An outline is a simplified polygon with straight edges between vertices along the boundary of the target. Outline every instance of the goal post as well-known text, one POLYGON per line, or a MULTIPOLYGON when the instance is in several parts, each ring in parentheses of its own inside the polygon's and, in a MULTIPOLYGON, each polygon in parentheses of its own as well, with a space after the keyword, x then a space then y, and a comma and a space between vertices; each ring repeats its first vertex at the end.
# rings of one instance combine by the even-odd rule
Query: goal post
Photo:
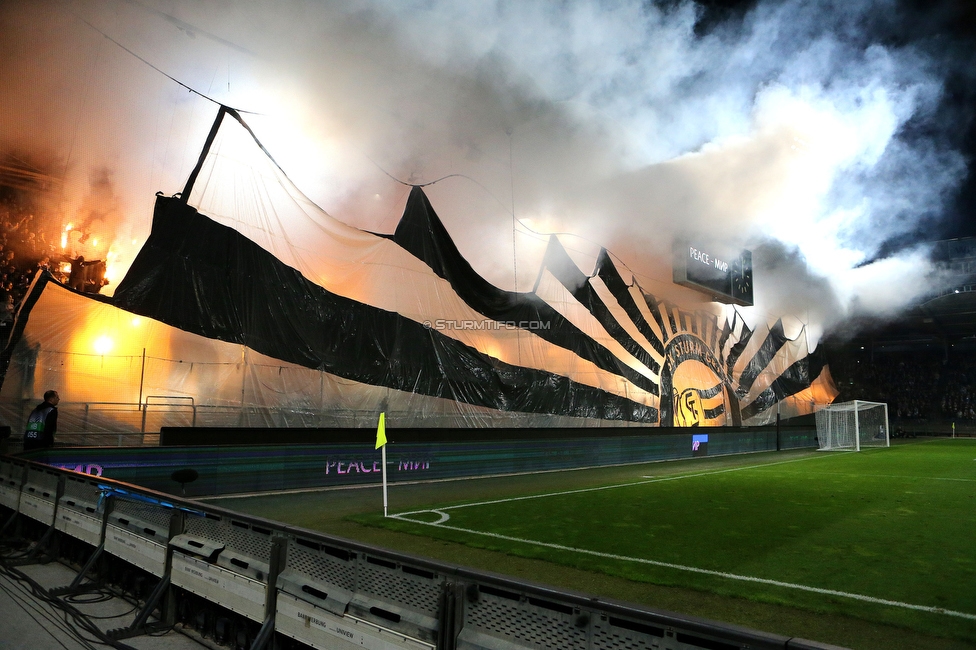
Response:
POLYGON ((890 438, 887 403, 854 400, 854 401, 825 405, 816 411, 817 438, 820 450, 849 450, 858 451, 864 447, 890 447, 890 438))

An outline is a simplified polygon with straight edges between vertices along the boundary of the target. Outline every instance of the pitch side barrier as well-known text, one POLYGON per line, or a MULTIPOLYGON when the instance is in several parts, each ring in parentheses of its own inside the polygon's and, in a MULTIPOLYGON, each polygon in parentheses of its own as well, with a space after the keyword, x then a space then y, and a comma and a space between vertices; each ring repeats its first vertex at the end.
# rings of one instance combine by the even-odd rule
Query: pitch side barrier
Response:
MULTIPOLYGON (((85 472, 167 492, 180 490, 170 478, 174 471, 190 467, 198 473, 198 480, 185 485, 185 494, 191 497, 374 484, 381 482, 382 466, 381 453, 375 449, 375 430, 355 429, 227 429, 164 430, 161 447, 59 447, 31 452, 25 457, 54 466, 85 472)), ((816 430, 811 426, 771 427, 692 429, 591 429, 527 430, 523 429, 439 430, 387 429, 387 470, 390 483, 538 472, 777 450, 816 447, 816 430)))
MULTIPOLYGON (((676 427, 589 427, 529 428, 495 427, 485 428, 387 427, 386 432, 391 442, 410 444, 424 444, 457 442, 542 441, 554 442, 587 439, 615 439, 663 437, 696 433, 710 433, 719 441, 761 437, 765 444, 787 448, 807 446, 816 435, 816 424, 812 417, 790 420, 779 425, 706 427, 702 428, 676 427)), ((375 428, 322 427, 289 428, 259 427, 179 427, 165 426, 160 428, 159 446, 209 446, 335 444, 371 442, 375 439, 375 428)))
POLYGON ((258 632, 248 640, 251 650, 301 646, 315 649, 424 650, 610 650, 736 650, 753 649, 828 650, 831 646, 613 601, 412 556, 247 515, 123 483, 50 467, 23 459, 0 456, 0 510, 3 514, 3 536, 10 538, 20 517, 29 519, 42 538, 35 548, 57 549, 60 542, 84 543, 91 553, 74 583, 56 591, 66 593, 83 588, 82 579, 98 563, 125 562, 146 572, 156 583, 130 624, 108 633, 119 640, 173 625, 185 601, 221 612, 217 620, 238 620, 241 630, 249 625, 258 632))

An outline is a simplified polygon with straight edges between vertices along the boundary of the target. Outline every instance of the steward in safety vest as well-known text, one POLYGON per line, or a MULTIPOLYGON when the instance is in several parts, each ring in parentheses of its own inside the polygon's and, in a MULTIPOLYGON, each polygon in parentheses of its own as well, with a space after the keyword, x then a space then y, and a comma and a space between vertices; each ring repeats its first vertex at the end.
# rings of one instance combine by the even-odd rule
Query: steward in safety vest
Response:
POLYGON ((56 407, 60 400, 57 391, 51 390, 44 393, 44 401, 35 407, 29 416, 24 437, 24 451, 53 446, 57 425, 58 412, 56 407))

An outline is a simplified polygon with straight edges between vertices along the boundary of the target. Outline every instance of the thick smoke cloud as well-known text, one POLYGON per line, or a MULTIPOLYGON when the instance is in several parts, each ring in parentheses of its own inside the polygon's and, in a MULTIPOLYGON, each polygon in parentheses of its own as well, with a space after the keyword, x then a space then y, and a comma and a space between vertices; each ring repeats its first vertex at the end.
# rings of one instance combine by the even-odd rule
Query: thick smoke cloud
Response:
POLYGON ((585 271, 603 245, 623 260, 646 289, 659 295, 676 291, 670 282, 669 250, 675 236, 697 236, 757 250, 757 318, 790 313, 816 329, 829 328, 860 311, 888 317, 933 287, 936 281, 918 233, 937 233, 968 173, 963 141, 973 115, 947 95, 947 83, 960 83, 976 65, 969 43, 942 29, 952 17, 938 4, 919 14, 892 0, 758 2, 724 14, 711 14, 692 2, 456 2, 452 0, 258 3, 118 0, 104 3, 9 3, 0 11, 0 71, 3 144, 49 148, 67 160, 61 219, 69 222, 85 204, 92 169, 109 169, 120 218, 116 228, 117 254, 124 260, 148 230, 153 193, 179 191, 216 109, 148 66, 147 62, 217 101, 261 114, 248 118, 275 158, 313 199, 346 223, 385 233, 394 229, 407 191, 388 176, 416 184, 451 176, 427 189, 433 203, 474 268, 502 287, 531 288, 549 232, 573 232, 563 239, 585 271))

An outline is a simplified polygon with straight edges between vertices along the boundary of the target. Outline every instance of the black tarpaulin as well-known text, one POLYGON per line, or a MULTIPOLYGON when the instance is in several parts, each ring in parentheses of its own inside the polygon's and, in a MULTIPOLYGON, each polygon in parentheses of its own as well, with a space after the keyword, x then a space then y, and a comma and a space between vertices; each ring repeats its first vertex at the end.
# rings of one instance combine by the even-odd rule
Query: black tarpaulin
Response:
POLYGON ((233 230, 216 223, 176 198, 157 197, 152 233, 116 291, 115 304, 124 309, 209 338, 238 343, 275 358, 362 382, 498 409, 606 419, 621 419, 651 422, 657 417, 654 409, 547 372, 505 364, 413 320, 336 295, 311 282, 233 230))
MULTIPOLYGON (((584 333, 555 309, 533 293, 517 293, 499 289, 482 278, 461 255, 421 188, 414 186, 411 191, 404 212, 393 237, 394 241, 423 261, 439 276, 447 280, 458 295, 475 310, 496 321, 520 323, 545 323, 545 327, 532 331, 538 336, 577 355, 601 369, 620 375, 653 395, 657 392, 656 385, 634 371, 605 348, 584 333)), ((552 270, 569 283, 586 283, 586 277, 567 257, 552 270)))

